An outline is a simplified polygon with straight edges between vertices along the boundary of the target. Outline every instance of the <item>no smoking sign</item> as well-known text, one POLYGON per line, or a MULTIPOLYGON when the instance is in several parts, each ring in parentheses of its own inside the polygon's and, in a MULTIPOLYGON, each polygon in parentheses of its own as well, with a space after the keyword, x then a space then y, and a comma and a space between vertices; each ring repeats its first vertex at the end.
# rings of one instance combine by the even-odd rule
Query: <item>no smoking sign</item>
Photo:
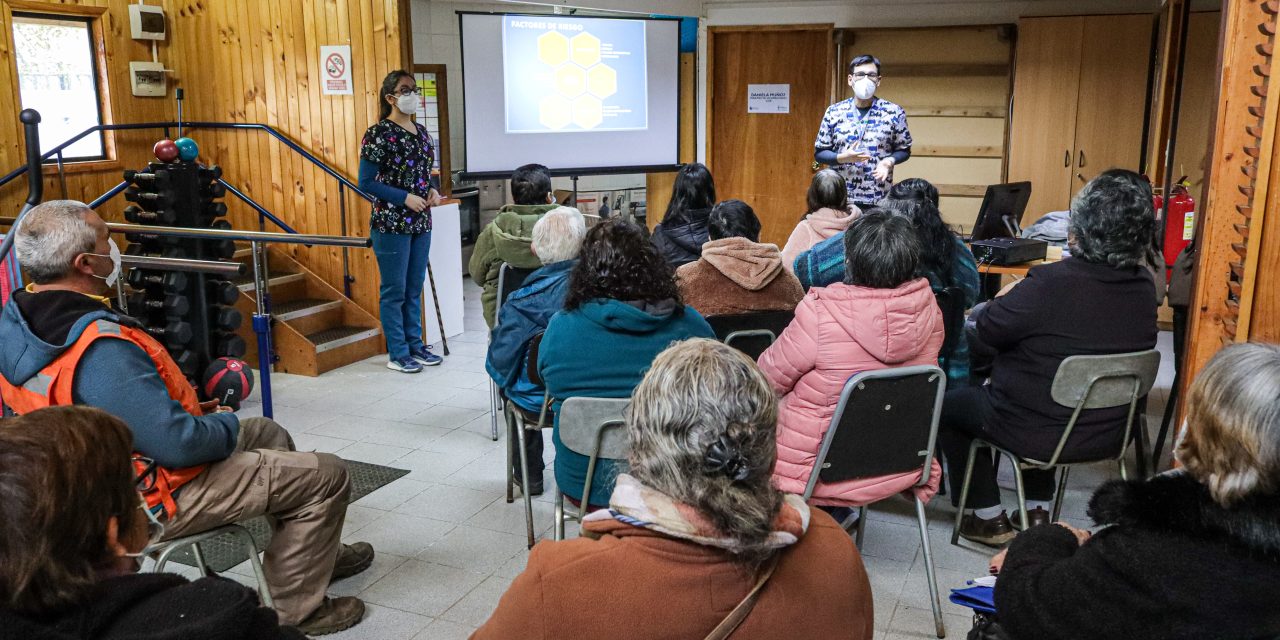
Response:
POLYGON ((322 95, 349 95, 353 93, 352 89, 350 55, 350 45, 336 45, 334 46, 321 46, 320 51, 320 58, 324 74, 322 81, 322 95))

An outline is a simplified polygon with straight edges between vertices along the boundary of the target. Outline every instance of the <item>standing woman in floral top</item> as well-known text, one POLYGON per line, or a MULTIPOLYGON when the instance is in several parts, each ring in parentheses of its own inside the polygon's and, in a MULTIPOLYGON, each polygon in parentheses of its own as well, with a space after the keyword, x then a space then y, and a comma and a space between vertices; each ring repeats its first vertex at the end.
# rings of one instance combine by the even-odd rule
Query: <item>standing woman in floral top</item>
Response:
POLYGON ((431 208, 442 199, 430 181, 435 158, 435 148, 428 133, 410 118, 417 110, 420 93, 412 75, 402 69, 388 73, 382 84, 380 120, 365 132, 361 145, 358 188, 374 197, 370 233, 381 276, 380 315, 389 354, 388 368, 407 373, 419 373, 423 366, 439 365, 443 358, 430 352, 423 341, 420 294, 426 277, 432 225, 431 208))

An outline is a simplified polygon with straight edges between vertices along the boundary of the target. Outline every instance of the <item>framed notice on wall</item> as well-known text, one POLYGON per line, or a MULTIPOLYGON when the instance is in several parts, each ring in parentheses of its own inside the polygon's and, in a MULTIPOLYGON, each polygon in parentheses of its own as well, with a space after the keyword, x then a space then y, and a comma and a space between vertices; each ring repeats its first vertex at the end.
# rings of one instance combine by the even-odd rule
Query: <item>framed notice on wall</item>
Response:
POLYGON ((447 194, 451 192, 450 134, 449 130, 447 80, 444 65, 432 64, 420 64, 414 66, 414 77, 421 94, 416 117, 416 121, 427 129, 436 146, 436 161, 433 169, 439 172, 441 192, 447 194))
POLYGON ((320 46, 320 64, 322 83, 322 95, 352 95, 351 64, 350 45, 320 46))

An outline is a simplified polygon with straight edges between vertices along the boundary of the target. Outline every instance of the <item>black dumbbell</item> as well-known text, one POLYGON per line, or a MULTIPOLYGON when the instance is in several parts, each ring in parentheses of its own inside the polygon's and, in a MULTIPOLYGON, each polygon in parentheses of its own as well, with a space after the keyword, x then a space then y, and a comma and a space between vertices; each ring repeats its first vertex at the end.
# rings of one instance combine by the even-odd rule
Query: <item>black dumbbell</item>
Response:
POLYGON ((196 373, 198 363, 196 355, 193 351, 184 349, 177 352, 173 357, 175 362, 184 375, 188 376, 192 376, 196 373))
POLYGON ((128 296, 128 307, 136 313, 143 309, 162 310, 168 315, 177 316, 185 316, 189 311, 190 307, 187 296, 171 294, 167 294, 159 299, 148 299, 144 293, 139 292, 128 296))
POLYGON ((184 345, 190 342, 193 334, 190 324, 177 320, 169 320, 164 327, 152 327, 147 329, 150 333, 170 346, 177 347, 184 345))
POLYGON ((227 281, 222 281, 206 280, 206 287, 210 302, 215 304, 232 305, 239 299, 240 292, 238 287, 234 283, 227 281))
POLYGON ((125 190, 124 194, 126 201, 137 203, 150 210, 157 208, 166 208, 173 204, 173 199, 171 193, 167 190, 158 192, 142 191, 134 187, 131 187, 125 190))
POLYGON ((215 339, 215 346, 214 353, 216 357, 223 357, 242 358, 246 350, 246 345, 243 339, 236 335, 232 334, 219 334, 215 339))
POLYGON ((129 285, 135 289, 140 289, 150 285, 160 286, 167 290, 178 290, 185 289, 187 284, 187 278, 184 273, 174 271, 159 273, 136 270, 131 270, 127 279, 129 285))
POLYGON ((217 182, 212 182, 201 188, 201 195, 210 198, 215 199, 224 197, 226 193, 226 189, 225 186, 217 182))
POLYGON ((233 331, 239 327, 242 321, 242 316, 240 312, 233 307, 226 306, 216 307, 212 314, 212 322, 216 329, 227 331, 233 331))
POLYGON ((124 179, 140 186, 153 187, 160 187, 167 186, 169 181, 169 175, 167 170, 161 169, 151 171, 140 171, 126 170, 124 173, 124 179))
POLYGON ((218 202, 209 202, 205 204, 202 213, 210 219, 215 219, 227 215, 227 207, 224 203, 218 202))
POLYGON ((151 224, 172 225, 176 219, 176 215, 171 209, 163 208, 152 211, 147 211, 136 205, 129 205, 124 209, 123 213, 126 220, 131 223, 138 224, 151 224))
POLYGON ((217 165, 212 165, 214 166, 202 167, 198 170, 198 175, 202 181, 211 182, 218 180, 222 177, 222 171, 221 167, 217 165))

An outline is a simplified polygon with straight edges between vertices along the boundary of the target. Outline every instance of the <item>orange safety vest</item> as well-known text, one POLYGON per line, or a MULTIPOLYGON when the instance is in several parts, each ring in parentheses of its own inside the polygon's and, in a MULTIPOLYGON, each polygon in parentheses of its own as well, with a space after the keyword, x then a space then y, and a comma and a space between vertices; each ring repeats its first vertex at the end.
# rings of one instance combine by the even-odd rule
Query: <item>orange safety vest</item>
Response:
MULTIPOLYGON (((84 354, 93 342, 100 339, 123 339, 140 347, 151 358, 172 399, 178 401, 186 411, 194 415, 203 415, 196 392, 163 346, 144 331, 99 318, 88 326, 73 345, 38 373, 20 386, 15 386, 0 374, 0 396, 9 409, 19 415, 31 412, 41 408, 74 404, 72 394, 76 368, 84 354)), ((170 519, 178 512, 172 493, 200 474, 208 464, 178 469, 170 469, 157 466, 155 487, 144 495, 150 509, 162 504, 170 519)), ((142 463, 134 463, 139 473, 144 469, 142 463)))

